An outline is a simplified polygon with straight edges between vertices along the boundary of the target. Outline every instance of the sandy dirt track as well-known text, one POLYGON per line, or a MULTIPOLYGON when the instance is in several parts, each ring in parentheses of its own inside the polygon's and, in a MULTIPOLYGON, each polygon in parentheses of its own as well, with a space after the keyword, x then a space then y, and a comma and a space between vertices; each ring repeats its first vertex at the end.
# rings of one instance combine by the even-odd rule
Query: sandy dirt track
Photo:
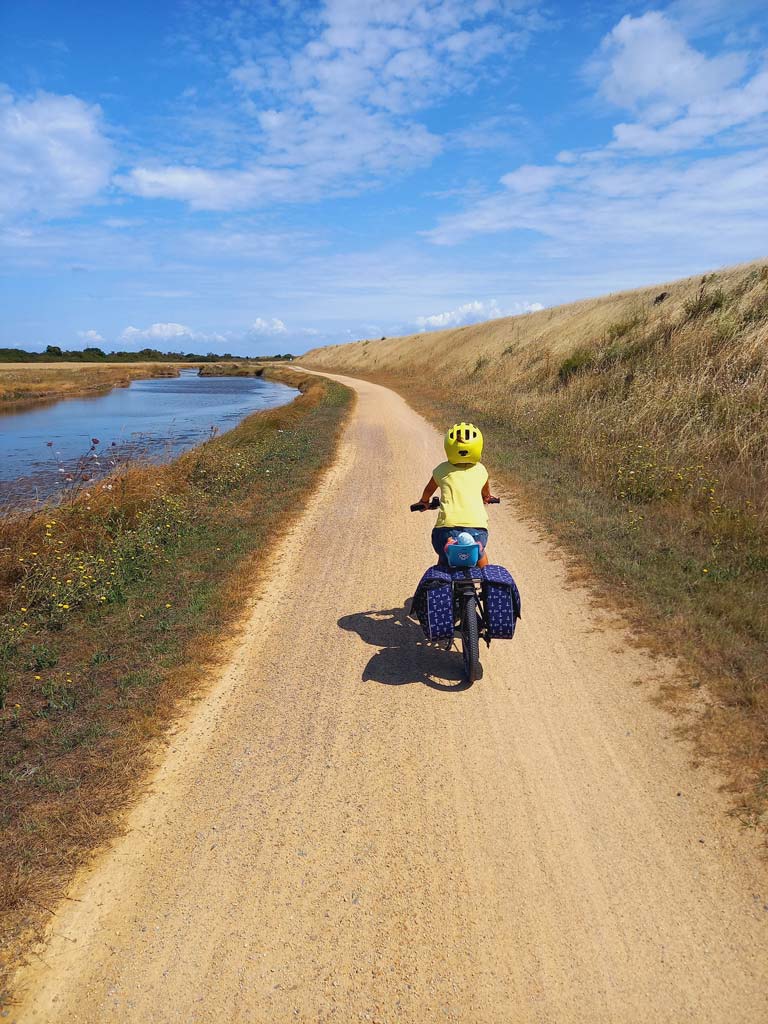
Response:
POLYGON ((689 753, 650 698, 669 667, 636 649, 614 621, 591 606, 586 592, 568 584, 561 559, 539 534, 518 520, 511 496, 491 511, 490 555, 513 570, 522 590, 524 619, 513 643, 498 641, 483 656, 485 678, 468 690, 460 685, 460 657, 427 646, 402 609, 431 553, 428 538, 433 516, 407 513, 443 452, 439 435, 390 390, 351 381, 359 397, 336 464, 295 529, 226 672, 176 734, 149 790, 130 815, 128 833, 78 882, 58 915, 47 947, 20 979, 21 1001, 9 1018, 19 1022, 141 1022, 147 1024, 338 1022, 502 1024, 587 1022, 756 1022, 768 1019, 768 887, 756 840, 727 818, 713 778, 688 766, 689 753))

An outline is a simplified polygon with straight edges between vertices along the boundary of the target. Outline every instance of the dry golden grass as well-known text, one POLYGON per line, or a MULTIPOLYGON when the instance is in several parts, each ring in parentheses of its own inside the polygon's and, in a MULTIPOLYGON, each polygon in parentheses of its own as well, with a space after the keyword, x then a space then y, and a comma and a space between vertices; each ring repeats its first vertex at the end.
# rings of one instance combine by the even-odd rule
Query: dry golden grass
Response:
MULTIPOLYGON (((229 376, 262 377, 269 363, 263 361, 229 361, 222 363, 211 363, 202 365, 200 371, 201 376, 219 376, 224 375, 229 376)), ((276 368, 280 368, 281 364, 271 364, 276 368)))
POLYGON ((459 329, 315 350, 302 359, 304 365, 362 376, 393 384, 442 427, 459 418, 475 419, 487 434, 487 463, 513 483, 571 551, 576 552, 623 603, 629 602, 654 642, 685 659, 709 689, 708 711, 694 724, 701 750, 728 767, 738 811, 747 823, 768 822, 768 342, 768 264, 760 262, 707 275, 459 329))
POLYGON ((0 406, 12 407, 71 397, 108 390, 113 387, 125 386, 133 380, 139 378, 174 376, 178 374, 179 364, 146 362, 126 364, 60 363, 0 363, 0 406))

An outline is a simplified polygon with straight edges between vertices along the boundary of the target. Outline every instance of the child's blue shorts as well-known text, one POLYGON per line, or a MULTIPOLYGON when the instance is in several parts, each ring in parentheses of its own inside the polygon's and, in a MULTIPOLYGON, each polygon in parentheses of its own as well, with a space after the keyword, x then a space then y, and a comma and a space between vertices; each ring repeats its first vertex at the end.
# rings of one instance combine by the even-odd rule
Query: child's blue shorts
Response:
POLYGON ((487 545, 488 535, 488 530, 483 528, 461 527, 437 527, 432 530, 431 539, 433 548, 439 557, 439 564, 446 566, 448 565, 444 550, 447 541, 452 538, 456 539, 460 533, 465 532, 469 533, 476 541, 482 545, 483 551, 487 545))

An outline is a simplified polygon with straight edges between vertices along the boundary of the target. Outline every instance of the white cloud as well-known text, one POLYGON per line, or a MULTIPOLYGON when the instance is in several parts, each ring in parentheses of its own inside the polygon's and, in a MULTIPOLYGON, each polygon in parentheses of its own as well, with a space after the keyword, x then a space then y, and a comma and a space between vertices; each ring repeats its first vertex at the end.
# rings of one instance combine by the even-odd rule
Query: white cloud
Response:
POLYGON ((164 323, 153 323, 149 327, 141 329, 133 326, 126 327, 119 336, 119 341, 131 347, 154 347, 158 345, 164 346, 183 343, 215 344, 228 343, 232 339, 225 334, 200 332, 182 324, 171 322, 164 323))
POLYGON ((637 151, 646 154, 672 153, 695 148, 701 144, 735 128, 757 123, 768 114, 768 69, 757 73, 743 85, 722 90, 719 94, 703 97, 690 103, 683 115, 664 124, 643 123, 619 124, 614 127, 614 148, 637 151))
POLYGON ((529 231, 559 243, 559 256, 594 257, 599 246, 619 245, 626 254, 628 245, 635 251, 644 246, 695 249, 706 264, 749 258, 764 251, 768 230, 768 149, 732 155, 702 158, 682 164, 678 161, 618 165, 605 153, 596 161, 584 160, 573 166, 558 188, 521 196, 499 191, 456 215, 444 218, 427 236, 436 244, 452 244, 476 235, 519 230, 529 231))
POLYGON ((97 346, 104 342, 105 340, 101 334, 95 330, 91 329, 92 330, 78 331, 78 337, 90 345, 97 346))
POLYGON ((746 70, 745 54, 731 53, 709 58, 690 45, 680 29, 661 12, 651 11, 639 17, 625 16, 603 40, 600 55, 592 68, 602 76, 600 91, 611 103, 630 109, 645 109, 647 113, 674 111, 702 98, 715 95, 742 78, 746 70))
POLYGON ((155 323, 144 329, 140 329, 132 326, 126 327, 121 334, 121 339, 126 341, 147 340, 161 340, 166 341, 170 339, 182 337, 191 337, 194 333, 191 328, 181 324, 172 323, 155 323))
POLYGON ((257 335, 263 335, 272 336, 287 334, 287 328, 284 322, 278 318, 266 319, 259 317, 251 325, 250 332, 257 335))
POLYGON ((596 65, 604 77, 599 87, 604 97, 633 111, 636 120, 615 125, 613 139, 601 148, 561 152, 552 166, 523 166, 501 178, 504 188, 477 200, 460 213, 443 218, 428 237, 437 244, 452 244, 475 235, 516 230, 536 233, 553 256, 608 259, 612 250, 634 255, 645 249, 668 254, 694 248, 705 265, 747 258, 762 253, 768 233, 768 150, 765 146, 768 105, 768 68, 746 75, 744 55, 705 56, 689 44, 675 23, 654 11, 639 18, 625 17, 605 39, 596 65))
POLYGON ((0 218, 14 219, 31 213, 47 217, 71 215, 84 205, 95 200, 108 185, 113 163, 112 147, 104 132, 100 107, 86 103, 74 96, 40 92, 29 98, 17 97, 5 86, 0 87, 0 218))
POLYGON ((437 330, 462 326, 479 322, 541 310, 543 306, 539 303, 515 303, 509 308, 502 310, 495 299, 486 302, 475 300, 460 305, 455 309, 428 316, 417 317, 415 322, 420 331, 437 330))
POLYGON ((259 168, 247 171, 221 171, 190 167, 136 167, 127 174, 116 176, 115 183, 131 193, 146 198, 162 198, 186 201, 195 209, 222 210, 232 209, 290 195, 293 175, 290 170, 275 168, 259 168))
MULTIPOLYGON (((124 190, 144 197, 182 200, 199 209, 235 209, 276 201, 304 200, 362 188, 390 174, 429 164, 445 144, 418 119, 418 112, 458 89, 470 90, 488 72, 485 63, 492 54, 515 55, 525 44, 532 29, 524 14, 532 0, 484 0, 470 5, 460 0, 327 0, 314 20, 313 35, 292 49, 241 59, 228 75, 240 98, 244 132, 228 169, 167 162, 143 162, 116 180, 124 190)), ((243 37, 244 13, 217 28, 219 36, 231 33, 241 54, 254 51, 255 39, 243 37)))
POLYGON ((510 191, 521 194, 537 193, 554 185, 563 173, 558 166, 545 166, 523 165, 515 171, 504 175, 500 180, 510 191))
POLYGON ((601 76, 600 92, 609 101, 632 112, 637 120, 615 125, 613 146, 650 155, 676 152, 693 148, 735 127, 750 123, 768 114, 768 67, 747 77, 749 62, 746 53, 734 52, 708 57, 689 43, 679 26, 659 12, 650 12, 638 18, 625 16, 603 41, 598 56, 591 66, 592 73, 601 76))

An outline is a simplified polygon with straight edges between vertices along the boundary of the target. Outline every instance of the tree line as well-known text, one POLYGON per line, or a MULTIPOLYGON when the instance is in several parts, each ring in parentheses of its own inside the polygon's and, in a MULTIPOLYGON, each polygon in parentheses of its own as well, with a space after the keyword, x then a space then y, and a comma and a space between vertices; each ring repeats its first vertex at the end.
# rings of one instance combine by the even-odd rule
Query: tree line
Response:
POLYGON ((294 355, 290 353, 252 357, 234 355, 230 353, 221 354, 210 352, 203 354, 198 353, 164 352, 148 347, 138 351, 115 351, 107 353, 97 346, 74 350, 67 350, 55 345, 48 345, 44 352, 30 352, 17 348, 0 348, 0 362, 118 362, 172 361, 177 362, 211 362, 255 359, 260 361, 271 360, 289 361, 294 359, 294 355))

